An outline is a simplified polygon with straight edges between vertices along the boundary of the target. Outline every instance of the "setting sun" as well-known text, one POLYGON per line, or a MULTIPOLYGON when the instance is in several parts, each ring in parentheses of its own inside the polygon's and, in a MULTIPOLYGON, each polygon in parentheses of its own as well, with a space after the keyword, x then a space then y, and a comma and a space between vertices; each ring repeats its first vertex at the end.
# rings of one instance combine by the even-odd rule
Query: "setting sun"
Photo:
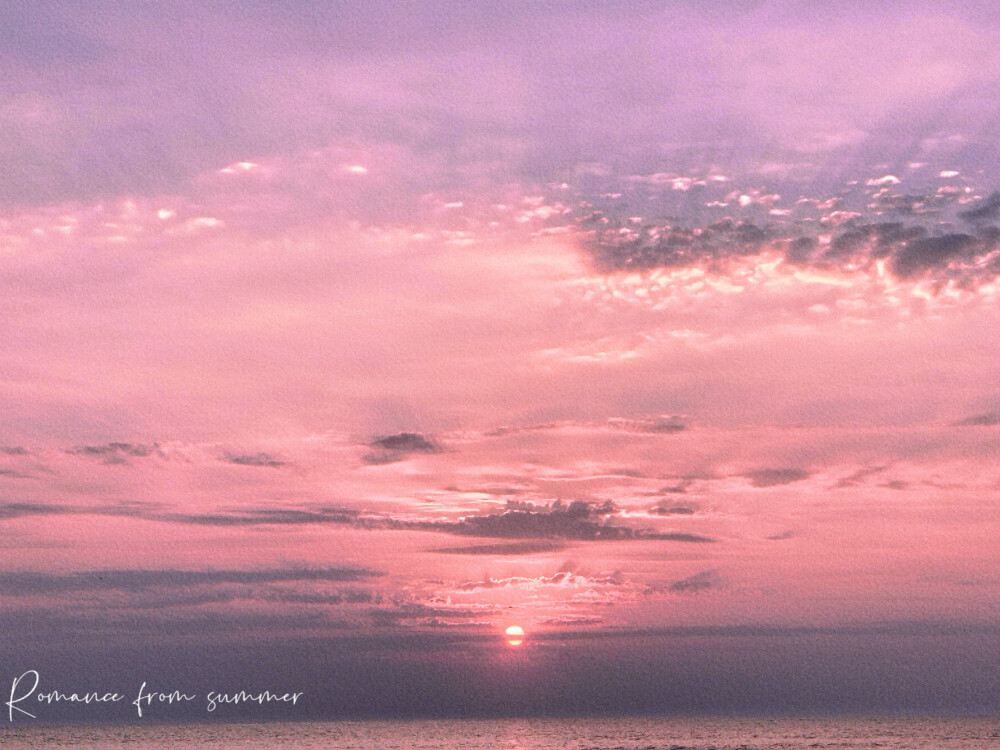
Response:
POLYGON ((507 644, 512 647, 518 647, 522 645, 524 641, 524 631, 522 627, 517 625, 512 625, 506 629, 505 634, 507 637, 507 644))

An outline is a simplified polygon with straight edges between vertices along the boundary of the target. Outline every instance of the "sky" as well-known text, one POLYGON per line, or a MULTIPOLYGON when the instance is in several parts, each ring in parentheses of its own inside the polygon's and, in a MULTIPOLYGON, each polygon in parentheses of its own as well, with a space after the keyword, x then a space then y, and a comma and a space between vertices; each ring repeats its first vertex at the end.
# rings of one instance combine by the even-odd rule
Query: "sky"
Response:
MULTIPOLYGON (((1000 411, 1000 26, 991 3, 615 2, 77 2, 7 3, 0 11, 0 542, 0 695, 22 673, 37 671, 40 691, 138 690, 303 691, 296 706, 150 706, 146 719, 682 714, 897 713, 967 714, 1000 712, 1000 573, 996 553, 1000 411), (514 624, 526 632, 519 646, 503 633, 514 624)), ((138 721, 130 705, 32 705, 37 721, 138 721)))

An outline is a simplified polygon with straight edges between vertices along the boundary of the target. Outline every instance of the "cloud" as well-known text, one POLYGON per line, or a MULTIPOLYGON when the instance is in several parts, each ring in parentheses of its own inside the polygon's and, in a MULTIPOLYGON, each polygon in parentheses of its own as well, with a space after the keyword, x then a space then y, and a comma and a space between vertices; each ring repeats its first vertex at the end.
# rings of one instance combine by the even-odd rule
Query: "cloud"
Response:
POLYGON ((621 429, 642 432, 671 434, 688 429, 688 425, 682 417, 675 415, 664 415, 642 419, 631 419, 613 418, 608 421, 609 426, 621 429))
POLYGON ((1000 218, 1000 191, 995 191, 988 197, 972 208, 959 212, 959 216, 964 219, 971 222, 1000 218))
MULTIPOLYGON (((691 227, 648 218, 641 226, 594 211, 577 219, 580 244, 599 273, 611 274, 623 271, 651 271, 657 269, 703 268, 723 278, 730 270, 729 262, 766 252, 779 252, 788 265, 818 269, 843 268, 851 273, 877 274, 879 259, 888 259, 888 268, 900 281, 928 277, 942 281, 953 279, 973 288, 998 276, 1000 268, 991 255, 1000 243, 993 227, 980 227, 976 234, 954 233, 928 235, 938 229, 932 224, 874 221, 865 222, 858 213, 841 231, 833 233, 825 247, 819 244, 813 230, 797 220, 763 229, 746 220, 725 219, 712 224, 691 227)), ((912 196, 911 204, 946 200, 938 196, 912 196)), ((879 214, 887 209, 887 196, 878 197, 879 214)))
POLYGON ((16 503, 0 504, 0 521, 29 516, 76 514, 134 518, 160 522, 199 526, 235 527, 241 526, 332 524, 373 531, 412 530, 463 536, 530 540, 521 543, 437 549, 433 551, 457 554, 530 554, 555 550, 560 543, 552 540, 594 541, 653 540, 703 543, 715 541, 703 535, 675 532, 662 532, 613 524, 609 517, 618 512, 610 502, 596 503, 577 501, 565 504, 557 500, 547 506, 509 500, 504 512, 467 516, 455 521, 417 520, 336 507, 288 508, 265 507, 202 513, 171 511, 143 505, 126 504, 95 506, 80 506, 65 504, 16 503))
POLYGON ((581 540, 605 540, 631 538, 638 532, 625 527, 614 526, 604 521, 588 502, 578 501, 565 505, 557 501, 546 507, 540 508, 521 503, 508 503, 508 509, 501 513, 478 516, 468 516, 455 523, 438 524, 437 529, 448 533, 486 537, 521 538, 548 537, 581 540))
POLYGON ((545 507, 511 501, 503 513, 466 517, 455 523, 434 523, 427 529, 462 535, 509 538, 553 538, 583 541, 608 541, 632 539, 664 540, 687 542, 705 542, 714 540, 699 535, 676 533, 663 533, 613 524, 602 517, 615 512, 609 503, 598 505, 576 500, 566 505, 558 500, 545 507))
POLYGON ((540 617, 537 622, 541 625, 559 628, 569 628, 582 626, 599 625, 605 622, 604 618, 592 615, 563 615, 551 617, 540 617))
POLYGON ((66 451, 72 455, 96 457, 104 458, 105 463, 124 463, 129 457, 147 457, 157 452, 159 447, 157 444, 149 445, 120 442, 112 442, 106 444, 77 446, 66 451))
POLYGON ((841 478, 834 486, 837 488, 842 488, 854 486, 861 482, 864 478, 883 472, 889 468, 887 465, 881 465, 877 466, 869 466, 858 470, 849 476, 841 478))
POLYGON ((892 260, 892 267, 897 276, 904 279, 913 277, 942 266, 957 256, 968 261, 975 257, 971 250, 981 248, 972 235, 951 233, 943 236, 922 238, 908 243, 896 252, 892 260))
POLYGON ((679 532, 667 532, 665 533, 652 533, 643 535, 637 538, 656 539, 666 541, 673 541, 693 543, 713 543, 717 540, 703 535, 679 532))
POLYGON ((955 423, 958 426, 995 426, 1000 425, 1000 413, 994 412, 972 416, 955 423))
POLYGON ((62 574, 22 571, 0 572, 0 592, 13 596, 25 596, 37 594, 58 594, 77 591, 117 591, 134 593, 155 589, 185 589, 192 586, 234 584, 260 584, 302 582, 337 582, 364 581, 384 574, 377 571, 354 568, 275 568, 255 570, 233 570, 123 569, 111 569, 62 574))
POLYGON ((362 517, 358 511, 338 508, 319 508, 306 510, 291 508, 258 508, 229 512, 207 513, 189 513, 131 510, 124 511, 124 513, 155 521, 212 526, 247 526, 275 524, 282 525, 325 524, 352 525, 363 528, 376 527, 383 523, 383 519, 373 519, 362 517))
POLYGON ((540 539, 529 541, 456 547, 437 548, 429 551, 439 553, 469 555, 525 555, 547 553, 561 550, 566 547, 563 543, 551 540, 540 539))
POLYGON ((767 232, 748 222, 736 222, 726 219, 711 225, 694 229, 664 225, 648 225, 640 228, 614 221, 608 221, 598 214, 590 214, 581 221, 582 243, 593 259, 598 269, 608 273, 618 270, 646 270, 656 268, 680 268, 731 257, 747 256, 757 254, 769 236, 767 232))
POLYGON ((527 577, 519 576, 498 579, 490 578, 485 580, 465 582, 457 586, 458 590, 467 591, 512 587, 536 588, 550 586, 556 586, 582 588, 593 586, 621 586, 624 582, 620 575, 614 574, 606 576, 588 576, 576 574, 570 571, 562 570, 550 576, 527 577))
POLYGON ((708 589, 717 588, 720 584, 720 579, 716 570, 705 570, 683 579, 673 582, 668 588, 669 591, 677 593, 694 593, 708 589))
POLYGON ((241 454, 225 453, 225 460, 234 464, 248 466, 271 467, 276 468, 285 466, 285 462, 274 456, 265 452, 261 452, 254 454, 241 454))
POLYGON ((366 462, 372 464, 382 464, 400 461, 413 454, 431 454, 441 452, 442 448, 432 440, 420 433, 402 432, 377 439, 368 444, 374 450, 363 458, 366 462))
POLYGON ((651 508, 650 512, 659 515, 692 515, 696 513, 695 509, 687 506, 680 506, 667 503, 661 503, 651 508))
POLYGON ((0 503, 0 520, 19 518, 33 516, 58 515, 73 513, 78 512, 77 509, 66 506, 36 503, 14 502, 16 503, 0 503))
POLYGON ((804 480, 809 477, 809 472, 802 469, 794 468, 765 468, 752 471, 744 475, 750 480, 752 486, 760 488, 784 485, 804 480))
POLYGON ((778 534, 770 535, 765 538, 772 541, 779 541, 789 539, 795 536, 795 532, 788 530, 778 534))

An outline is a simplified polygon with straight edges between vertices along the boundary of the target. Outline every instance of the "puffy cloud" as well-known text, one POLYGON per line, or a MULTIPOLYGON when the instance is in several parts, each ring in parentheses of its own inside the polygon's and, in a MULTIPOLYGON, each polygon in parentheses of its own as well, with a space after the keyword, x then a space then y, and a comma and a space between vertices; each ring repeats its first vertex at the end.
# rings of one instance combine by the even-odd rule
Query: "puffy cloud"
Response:
POLYGON ((740 259, 778 251, 784 262, 794 266, 834 269, 850 274, 876 275, 878 271, 877 262, 887 258, 889 267, 898 279, 909 280, 924 276, 944 282, 952 278, 971 289, 990 282, 1000 274, 1000 268, 994 257, 998 244, 993 228, 982 228, 977 235, 958 233, 928 235, 928 226, 883 221, 865 222, 855 219, 839 232, 831 235, 826 246, 819 250, 816 237, 809 234, 795 235, 796 231, 809 231, 805 226, 793 224, 762 229, 750 223, 727 220, 702 227, 689 228, 650 224, 638 229, 612 222, 597 229, 589 228, 590 216, 581 221, 581 244, 592 257, 597 269, 605 273, 689 268, 704 269, 721 277, 732 274, 733 268, 740 259))

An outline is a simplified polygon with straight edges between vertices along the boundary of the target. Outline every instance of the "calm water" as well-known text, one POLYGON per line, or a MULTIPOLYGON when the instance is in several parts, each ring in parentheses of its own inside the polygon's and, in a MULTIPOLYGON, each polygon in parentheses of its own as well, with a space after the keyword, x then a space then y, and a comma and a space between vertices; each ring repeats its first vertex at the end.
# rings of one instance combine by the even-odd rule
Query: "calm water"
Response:
POLYGON ((533 719, 484 721, 381 721, 247 724, 145 725, 82 728, 72 727, 7 726, 0 731, 0 745, 4 748, 129 748, 133 750, 215 748, 282 748, 342 750, 585 750, 787 750, 835 748, 845 750, 878 748, 882 750, 988 750, 1000 747, 1000 719, 805 719, 573 719, 567 720, 533 719))

